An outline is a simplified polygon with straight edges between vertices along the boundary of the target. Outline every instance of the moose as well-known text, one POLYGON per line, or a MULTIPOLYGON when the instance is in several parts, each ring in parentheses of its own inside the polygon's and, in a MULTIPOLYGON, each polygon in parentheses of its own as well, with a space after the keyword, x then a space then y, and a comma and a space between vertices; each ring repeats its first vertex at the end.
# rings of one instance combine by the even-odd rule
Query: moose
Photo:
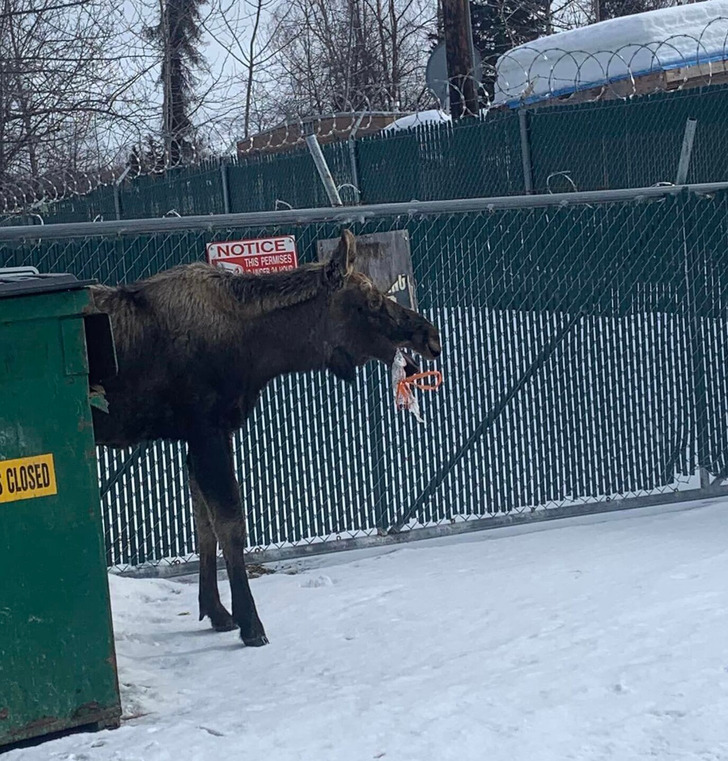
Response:
MULTIPOLYGON (((345 228, 335 252, 327 262, 302 265, 295 270, 255 275, 234 273, 202 263, 177 266, 136 283, 111 287, 92 285, 90 313, 108 314, 117 351, 118 372, 100 379, 108 411, 92 408, 96 444, 122 448, 157 439, 186 443, 189 481, 199 547, 199 618, 207 616, 216 632, 238 628, 246 646, 261 646, 269 643, 250 590, 244 559, 245 532, 244 515, 233 462, 232 433, 243 426, 265 385, 278 376, 326 369, 344 381, 353 382, 357 368, 374 359, 391 365, 398 348, 408 349, 427 359, 436 359, 442 350, 438 331, 427 319, 387 298, 365 275, 355 271, 355 237, 345 228), (232 598, 232 616, 221 603, 217 582, 217 546, 219 541, 227 568, 232 598)), ((415 362, 408 357, 408 375, 419 370, 415 362)))

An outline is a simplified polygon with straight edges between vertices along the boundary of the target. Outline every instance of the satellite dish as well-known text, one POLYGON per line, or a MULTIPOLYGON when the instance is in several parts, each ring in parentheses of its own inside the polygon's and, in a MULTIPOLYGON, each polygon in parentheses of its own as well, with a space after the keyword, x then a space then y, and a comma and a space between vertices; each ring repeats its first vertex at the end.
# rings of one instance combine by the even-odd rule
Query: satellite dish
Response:
MULTIPOLYGON (((449 80, 447 70, 445 42, 441 42, 433 49, 426 66, 426 81, 429 88, 439 100, 443 110, 449 110, 449 80)), ((476 81, 480 83, 482 79, 482 59, 477 49, 473 46, 474 65, 476 81)))

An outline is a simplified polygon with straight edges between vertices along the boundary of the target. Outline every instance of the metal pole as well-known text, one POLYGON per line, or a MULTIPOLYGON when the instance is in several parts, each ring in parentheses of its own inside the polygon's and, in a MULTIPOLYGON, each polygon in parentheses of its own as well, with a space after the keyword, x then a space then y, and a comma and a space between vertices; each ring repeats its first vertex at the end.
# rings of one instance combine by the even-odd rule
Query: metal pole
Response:
POLYGON ((698 470, 699 474, 700 490, 706 490, 710 488, 711 484, 709 471, 700 466, 698 470))
POLYGON ((228 178, 227 165, 223 162, 220 167, 221 173, 222 192, 224 213, 229 214, 231 210, 230 207, 229 182, 228 178))
POLYGON ((520 138, 523 171, 524 189, 526 194, 533 194, 533 188, 532 165, 530 147, 530 138, 528 128, 528 115, 526 110, 522 108, 518 111, 519 118, 520 138))
POLYGON ((132 168, 129 164, 114 184, 114 200, 116 217, 117 221, 122 219, 122 214, 120 192, 120 186, 132 168))
POLYGON ((694 141, 697 124, 697 119, 688 118, 686 122, 683 141, 681 151, 675 184, 679 186, 686 184, 694 141))
POLYGON ((117 220, 121 220, 121 210, 120 191, 119 186, 115 184, 114 189, 114 196, 115 214, 117 220))
POLYGON ((359 204, 361 200, 361 192, 359 186, 359 182, 358 169, 356 155, 356 137, 359 128, 364 117, 364 113, 361 113, 357 119, 348 139, 348 147, 351 172, 352 184, 356 189, 356 203, 359 204))
POLYGON ((315 134, 311 134, 306 137, 306 142, 315 164, 329 199, 331 206, 338 207, 344 206, 340 197, 332 176, 315 134))
MULTIPOLYGON (((706 465, 710 459, 710 439, 708 427, 708 395, 703 336, 703 319, 699 308, 707 301, 705 278, 700 262, 700 251, 696 256, 688 242, 693 239, 695 222, 689 206, 690 199, 689 194, 683 191, 679 199, 681 220, 687 308, 687 321, 686 325, 687 343, 690 348, 688 364, 692 382, 693 407, 697 464, 701 489, 708 489, 711 480, 706 465)), ((686 136, 688 131, 686 124, 686 136)))
POLYGON ((479 89, 480 82, 477 76, 475 50, 472 29, 470 4, 469 0, 465 0, 465 25, 468 41, 472 68, 471 70, 471 74, 477 94, 479 89))

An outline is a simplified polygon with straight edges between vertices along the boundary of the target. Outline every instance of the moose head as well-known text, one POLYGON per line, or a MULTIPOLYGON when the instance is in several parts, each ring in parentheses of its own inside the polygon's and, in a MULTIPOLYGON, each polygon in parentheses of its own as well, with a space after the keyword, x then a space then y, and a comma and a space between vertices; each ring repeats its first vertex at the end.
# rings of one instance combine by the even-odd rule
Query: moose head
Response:
MULTIPOLYGON (((323 266, 323 277, 328 290, 325 349, 326 367, 338 377, 350 383, 355 379, 356 369, 371 360, 378 360, 390 366, 393 362, 397 349, 409 349, 427 359, 435 359, 442 353, 438 329, 419 314, 396 303, 379 290, 367 276, 355 271, 356 246, 354 237, 349 230, 344 230, 337 248, 330 260, 323 266)), ((408 376, 420 369, 411 357, 406 356, 408 376)))

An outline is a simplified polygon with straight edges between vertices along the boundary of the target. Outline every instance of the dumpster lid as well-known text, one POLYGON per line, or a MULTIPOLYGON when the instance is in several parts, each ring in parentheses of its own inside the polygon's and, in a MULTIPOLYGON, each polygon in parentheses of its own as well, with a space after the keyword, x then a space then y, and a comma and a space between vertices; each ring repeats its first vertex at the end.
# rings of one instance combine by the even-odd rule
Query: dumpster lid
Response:
POLYGON ((39 273, 36 267, 12 267, 10 268, 0 268, 0 298, 23 295, 63 291, 78 290, 95 283, 95 280, 78 280, 74 275, 67 273, 39 273))

